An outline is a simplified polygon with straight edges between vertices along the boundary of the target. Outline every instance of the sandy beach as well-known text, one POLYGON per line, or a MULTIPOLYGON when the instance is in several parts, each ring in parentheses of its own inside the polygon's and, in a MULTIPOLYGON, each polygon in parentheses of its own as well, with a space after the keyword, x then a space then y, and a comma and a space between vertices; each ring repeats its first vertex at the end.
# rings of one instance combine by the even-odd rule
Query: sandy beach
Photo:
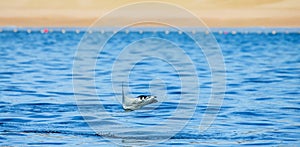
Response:
MULTIPOLYGON (((199 18, 203 20, 209 27, 257 27, 261 26, 266 27, 300 27, 300 4, 298 0, 227 0, 223 1, 213 0, 189 0, 185 1, 173 0, 160 1, 165 2, 180 6, 194 13, 199 18)), ((36 27, 84 27, 89 26, 99 18, 113 9, 134 3, 144 1, 130 0, 122 1, 118 0, 112 1, 82 0, 65 0, 63 4, 58 0, 47 1, 45 0, 12 0, 8 1, 0 1, 0 26, 36 27)), ((184 22, 189 22, 189 18, 172 16, 171 18, 167 18, 175 24, 179 26, 197 26, 197 24, 189 23, 184 22)), ((115 24, 130 18, 119 17, 112 20, 115 24)), ((156 16, 162 19, 167 19, 162 16, 156 16)), ((138 11, 138 13, 142 13, 142 11, 138 11)))

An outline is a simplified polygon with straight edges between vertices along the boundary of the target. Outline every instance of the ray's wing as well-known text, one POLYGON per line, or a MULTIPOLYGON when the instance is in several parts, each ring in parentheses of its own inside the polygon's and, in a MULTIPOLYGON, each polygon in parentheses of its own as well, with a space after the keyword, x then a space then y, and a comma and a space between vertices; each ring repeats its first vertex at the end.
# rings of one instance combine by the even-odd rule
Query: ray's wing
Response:
POLYGON ((139 105, 143 103, 144 103, 145 100, 144 99, 134 98, 128 98, 126 97, 127 104, 132 105, 139 105))
POLYGON ((144 103, 144 99, 141 99, 137 98, 131 103, 136 104, 140 104, 144 103))

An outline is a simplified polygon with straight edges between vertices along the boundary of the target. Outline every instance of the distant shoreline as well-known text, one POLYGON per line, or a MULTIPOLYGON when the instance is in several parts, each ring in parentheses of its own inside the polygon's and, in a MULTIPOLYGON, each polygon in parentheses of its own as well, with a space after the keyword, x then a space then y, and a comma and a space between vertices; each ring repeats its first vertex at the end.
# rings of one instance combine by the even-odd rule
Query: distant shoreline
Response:
POLYGON ((16 33, 20 32, 31 33, 37 32, 38 33, 55 33, 53 32, 70 33, 105 33, 109 32, 114 33, 120 32, 129 33, 147 33, 151 32, 156 33, 154 32, 167 33, 175 32, 180 33, 202 33, 209 34, 207 33, 228 34, 233 34, 231 35, 240 34, 256 33, 259 34, 275 34, 284 33, 282 34, 295 33, 300 34, 300 27, 207 27, 209 28, 203 27, 180 27, 176 28, 166 27, 151 27, 149 26, 145 27, 141 26, 128 28, 118 27, 96 27, 92 28, 86 27, 25 27, 9 26, 3 27, 5 26, 0 26, 0 33, 5 32, 12 32, 16 33))
MULTIPOLYGON (((199 21, 195 21, 198 17, 209 27, 300 27, 300 4, 298 0, 244 0, 228 0, 224 1, 216 0, 188 0, 184 1, 176 0, 170 0, 161 3, 158 1, 153 5, 146 2, 144 3, 139 0, 125 1, 119 1, 77 0, 67 0, 63 3, 59 0, 46 1, 30 0, 19 0, 17 1, 0 1, 0 26, 35 27, 88 27, 101 17, 109 18, 106 23, 98 26, 121 26, 130 20, 137 18, 141 18, 145 20, 157 20, 154 22, 159 22, 164 21, 174 26, 185 27, 199 27, 199 21), (112 14, 115 10, 135 5, 136 3, 143 4, 136 7, 131 7, 127 9, 122 9, 121 13, 112 14), (181 12, 177 10, 187 10, 181 12), (154 7, 159 9, 152 10, 154 7), (178 9, 175 5, 179 6, 178 9), (171 5, 166 5, 168 3, 171 5)), ((157 24, 138 24, 141 26, 148 26, 152 27, 157 24)))
MULTIPOLYGON (((25 27, 88 27, 94 23, 98 19, 96 18, 40 18, 28 18, 24 17, 16 18, 6 18, 0 17, 0 27, 10 26, 25 27)), ((210 18, 202 18, 203 22, 209 27, 300 27, 300 19, 296 18, 283 18, 279 19, 273 18, 249 18, 245 19, 231 18, 222 19, 210 18)), ((172 24, 179 27, 200 27, 196 24, 187 24, 188 20, 173 19, 175 20, 171 20, 172 24)), ((119 26, 116 24, 122 24, 122 20, 115 19, 117 20, 112 20, 112 24, 116 23, 113 26, 119 26)), ((155 25, 149 24, 139 25, 145 27, 149 26, 151 27, 155 27, 155 25)), ((102 26, 111 26, 113 25, 99 25, 102 26)))

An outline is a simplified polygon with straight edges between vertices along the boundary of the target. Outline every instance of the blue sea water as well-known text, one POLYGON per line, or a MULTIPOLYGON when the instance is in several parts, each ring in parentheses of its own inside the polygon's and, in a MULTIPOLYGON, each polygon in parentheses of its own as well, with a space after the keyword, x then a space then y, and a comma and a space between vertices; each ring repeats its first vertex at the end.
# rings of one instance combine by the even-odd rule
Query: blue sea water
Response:
MULTIPOLYGON (((118 100, 120 93, 112 91, 112 67, 123 49, 127 47, 133 57, 149 53, 149 48, 163 54, 170 59, 177 59, 182 56, 176 51, 161 52, 164 48, 169 49, 177 48, 163 41, 158 43, 155 39, 130 44, 137 40, 149 37, 159 37, 173 42, 185 51, 194 64, 199 82, 200 95, 193 115, 185 127, 168 139, 161 142, 157 145, 208 146, 281 146, 293 145, 297 147, 300 143, 300 44, 300 34, 296 31, 258 32, 254 29, 248 32, 244 30, 236 33, 215 31, 213 34, 221 49, 224 59, 226 71, 226 88, 224 100, 219 112, 212 125, 206 131, 199 131, 199 125, 206 108, 211 92, 212 85, 210 68, 206 60, 206 56, 199 49, 192 40, 187 39, 185 35, 172 31, 167 33, 163 31, 126 32, 121 32, 107 42, 96 63, 92 64, 95 68, 95 87, 83 87, 88 91, 96 88, 99 99, 88 99, 91 95, 85 95, 90 102, 101 101, 106 111, 110 112, 119 122, 107 119, 99 121, 94 115, 100 107, 91 105, 88 110, 92 112, 88 115, 79 111, 74 94, 73 76, 83 76, 79 74, 73 75, 74 61, 78 46, 85 32, 76 33, 73 28, 64 33, 55 30, 45 34, 36 29, 29 33, 25 30, 12 31, 3 29, 0 36, 0 146, 27 146, 40 145, 53 146, 57 145, 71 146, 75 145, 88 146, 105 146, 116 145, 114 141, 125 144, 128 138, 119 137, 118 134, 97 134, 86 121, 93 121, 101 127, 115 127, 125 122, 132 126, 141 127, 153 126, 170 117, 177 108, 179 96, 185 91, 180 91, 180 81, 178 73, 170 64, 161 59, 146 58, 137 62, 130 72, 126 90, 134 96, 146 93, 160 93, 160 102, 146 107, 141 110, 124 113, 118 100), (152 92, 148 90, 149 86, 153 86, 152 92), (129 123, 125 120, 135 120, 129 123)), ((104 36, 113 32, 100 33, 94 32, 95 38, 104 36)), ((87 44, 97 44, 97 39, 93 39, 93 32, 87 44)), ((205 32, 196 32, 194 36, 205 36, 205 32)), ((174 65, 189 66, 175 60, 174 65)), ((123 72, 116 70, 116 78, 123 72)), ((130 61, 131 56, 122 59, 130 61)), ((160 139, 154 138, 146 138, 155 141, 160 139)), ((129 139, 132 144, 139 143, 129 139)), ((152 130, 154 134, 161 130, 152 130)), ((188 76, 188 72, 181 76, 188 76)), ((87 53, 92 47, 86 49, 87 53)), ((184 105, 188 108, 191 105, 184 105)))

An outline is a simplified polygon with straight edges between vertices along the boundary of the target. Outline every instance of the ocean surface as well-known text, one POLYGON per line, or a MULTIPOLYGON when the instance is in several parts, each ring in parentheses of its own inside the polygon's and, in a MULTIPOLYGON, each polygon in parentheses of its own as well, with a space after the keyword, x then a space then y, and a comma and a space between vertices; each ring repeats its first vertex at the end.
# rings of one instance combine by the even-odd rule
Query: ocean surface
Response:
POLYGON ((164 146, 241 146, 300 146, 300 36, 299 29, 282 28, 278 29, 262 29, 258 28, 244 29, 215 29, 210 35, 214 35, 215 40, 206 40, 208 32, 195 31, 188 33, 206 45, 207 52, 203 51, 187 34, 173 30, 137 30, 114 32, 108 30, 100 32, 88 32, 86 38, 82 39, 85 35, 84 29, 71 28, 62 30, 58 28, 52 30, 44 29, 22 29, 2 28, 0 34, 0 146, 75 146, 147 145, 164 146), (213 74, 212 65, 208 60, 214 63, 224 61, 226 91, 218 93, 225 96, 219 100, 220 107, 210 113, 207 106, 211 97, 214 82, 221 82, 212 80, 213 74), (134 97, 143 94, 149 94, 158 96, 159 102, 143 107, 141 110, 126 112, 121 107, 121 85, 124 81, 126 95, 134 97), (207 125, 205 130, 200 130, 200 122, 204 120, 207 113, 217 115, 211 125, 207 125), (222 58, 214 58, 216 52, 209 52, 209 50, 217 50, 215 46, 219 47, 222 58), (99 43, 115 33, 101 49, 99 43))

